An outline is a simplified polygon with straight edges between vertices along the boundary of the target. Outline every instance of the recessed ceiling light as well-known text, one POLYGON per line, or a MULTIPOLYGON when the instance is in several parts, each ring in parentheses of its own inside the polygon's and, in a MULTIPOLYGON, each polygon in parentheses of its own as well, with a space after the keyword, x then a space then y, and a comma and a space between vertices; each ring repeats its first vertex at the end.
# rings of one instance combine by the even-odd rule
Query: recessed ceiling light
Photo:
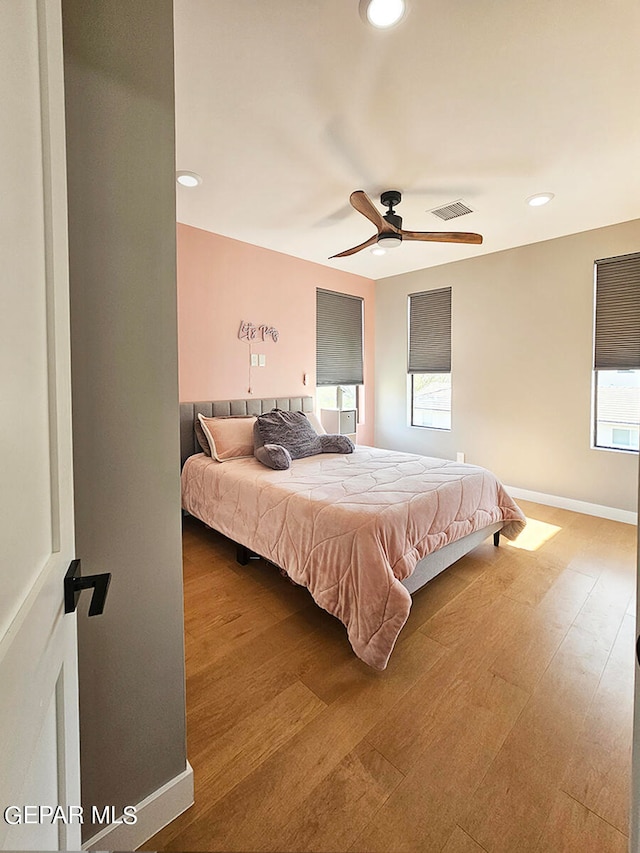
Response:
POLYGON ((543 193, 536 194, 527 198, 527 203, 531 206, 535 207, 544 205, 550 202, 554 197, 554 193, 547 192, 543 193))
POLYGON ((371 25, 377 28, 388 28, 393 26, 399 22, 403 17, 406 11, 405 4, 405 0, 360 0, 361 13, 364 12, 366 19, 371 25))
POLYGON ((190 171, 176 171, 176 179, 179 184, 186 187, 194 187, 202 184, 202 177, 197 173, 190 171))
POLYGON ((386 249, 378 245, 376 245, 370 250, 372 255, 380 256, 386 254, 386 249))

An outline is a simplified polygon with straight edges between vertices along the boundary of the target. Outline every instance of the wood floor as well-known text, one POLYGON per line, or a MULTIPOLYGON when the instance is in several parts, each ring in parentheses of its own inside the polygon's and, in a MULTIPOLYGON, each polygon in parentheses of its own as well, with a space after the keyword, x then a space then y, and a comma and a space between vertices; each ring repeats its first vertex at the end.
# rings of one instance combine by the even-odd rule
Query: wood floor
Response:
POLYGON ((144 845, 146 850, 233 851, 440 851, 444 853, 605 852, 627 850, 635 631, 636 529, 631 526, 520 501, 530 522, 519 549, 503 541, 498 549, 487 542, 418 592, 386 672, 375 672, 353 656, 342 624, 317 607, 304 589, 294 586, 261 560, 240 568, 231 543, 192 519, 185 521, 184 541, 188 731, 188 755, 195 772, 196 805, 144 845))

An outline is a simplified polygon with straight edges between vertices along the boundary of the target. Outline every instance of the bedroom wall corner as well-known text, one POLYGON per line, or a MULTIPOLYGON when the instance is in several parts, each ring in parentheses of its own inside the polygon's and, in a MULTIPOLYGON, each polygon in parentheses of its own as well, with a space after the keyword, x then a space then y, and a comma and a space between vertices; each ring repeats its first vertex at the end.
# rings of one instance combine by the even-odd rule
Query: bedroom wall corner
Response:
POLYGON ((178 223, 177 230, 178 262, 178 321, 180 400, 184 402, 254 397, 283 397, 314 394, 316 367, 316 287, 361 296, 364 300, 364 405, 358 432, 358 442, 372 445, 374 415, 375 283, 369 279, 178 223), (266 355, 266 367, 250 367, 250 344, 237 336, 241 320, 273 326, 280 332, 278 342, 269 339, 251 345, 251 352, 266 355), (307 385, 302 382, 306 373, 307 385))
POLYGON ((638 453, 591 449, 594 279, 594 260, 637 252, 640 244, 640 220, 635 220, 379 280, 376 286, 376 310, 381 333, 376 340, 376 445, 454 460, 458 451, 465 452, 467 462, 489 468, 504 482, 520 490, 623 511, 629 518, 637 509, 638 453), (450 431, 409 426, 407 367, 407 297, 411 293, 448 286, 452 287, 452 427, 450 431))
MULTIPOLYGON (((104 615, 89 619, 82 601, 78 613, 82 795, 84 808, 111 806, 119 817, 124 806, 142 803, 186 772, 184 638, 183 633, 175 248, 175 175, 173 41, 173 5, 171 0, 144 0, 124 5, 121 0, 92 0, 90 15, 85 0, 63 0, 69 213, 71 329, 76 547, 85 573, 112 572, 112 580, 104 615)), ((83 826, 84 842, 104 827, 86 820, 83 826)), ((156 808, 151 834, 176 814, 159 815, 156 808)))

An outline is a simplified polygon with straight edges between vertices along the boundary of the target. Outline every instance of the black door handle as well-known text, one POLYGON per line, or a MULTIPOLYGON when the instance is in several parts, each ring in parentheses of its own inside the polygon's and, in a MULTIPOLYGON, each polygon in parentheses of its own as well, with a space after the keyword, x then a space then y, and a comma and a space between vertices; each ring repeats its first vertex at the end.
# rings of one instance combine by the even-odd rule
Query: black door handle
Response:
POLYGON ((103 611, 111 578, 111 573, 84 576, 80 575, 81 560, 75 559, 71 563, 64 579, 64 592, 65 614, 75 612, 81 591, 85 589, 93 588, 93 592, 88 613, 89 616, 101 615, 103 611))

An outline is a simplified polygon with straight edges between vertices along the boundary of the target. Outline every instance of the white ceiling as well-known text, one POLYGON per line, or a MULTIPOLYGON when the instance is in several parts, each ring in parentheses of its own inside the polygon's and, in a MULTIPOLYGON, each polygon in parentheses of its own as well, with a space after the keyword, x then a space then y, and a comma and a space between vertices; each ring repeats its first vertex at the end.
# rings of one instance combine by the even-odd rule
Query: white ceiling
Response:
POLYGON ((179 222, 375 279, 640 217, 640 2, 628 0, 412 0, 407 18, 393 30, 378 31, 362 23, 357 0, 175 0, 177 168, 199 172, 204 183, 196 189, 177 188, 179 222), (329 256, 366 240, 376 229, 347 204, 350 192, 363 188, 376 203, 383 189, 400 189, 405 196, 398 209, 408 230, 471 230, 484 235, 482 247, 408 242, 378 258, 366 250, 347 258, 328 260, 329 256), (475 212, 444 224, 427 210, 462 198, 475 212), (542 190, 556 194, 546 207, 530 208, 524 199, 542 190))

